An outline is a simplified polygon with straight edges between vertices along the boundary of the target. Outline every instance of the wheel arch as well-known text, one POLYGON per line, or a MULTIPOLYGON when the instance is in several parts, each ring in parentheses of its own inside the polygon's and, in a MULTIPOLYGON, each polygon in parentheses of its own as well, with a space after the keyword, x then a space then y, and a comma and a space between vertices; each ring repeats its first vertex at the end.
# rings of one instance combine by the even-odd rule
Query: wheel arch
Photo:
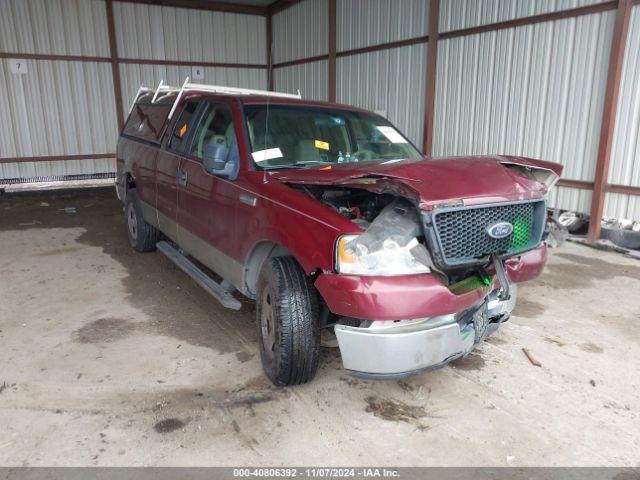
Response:
MULTIPOLYGON (((262 240, 255 244, 249 254, 245 263, 244 278, 244 294, 255 300, 257 282, 264 262, 273 257, 280 256, 295 257, 288 249, 276 242, 267 240, 262 240)), ((299 264, 300 262, 296 259, 299 264)))

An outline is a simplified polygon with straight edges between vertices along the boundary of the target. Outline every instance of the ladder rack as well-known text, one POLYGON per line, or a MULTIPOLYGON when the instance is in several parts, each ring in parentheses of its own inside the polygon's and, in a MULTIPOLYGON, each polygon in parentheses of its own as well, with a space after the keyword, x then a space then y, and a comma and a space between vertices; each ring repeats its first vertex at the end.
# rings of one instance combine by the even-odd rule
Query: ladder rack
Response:
POLYGON ((255 95, 280 98, 301 99, 300 91, 296 94, 291 94, 269 91, 232 87, 201 84, 189 83, 189 77, 187 77, 181 87, 165 85, 162 80, 156 89, 154 89, 141 85, 137 93, 129 110, 129 114, 141 97, 153 93, 151 103, 156 103, 170 95, 177 94, 177 95, 167 119, 171 118, 183 94, 190 91, 236 95, 255 95))

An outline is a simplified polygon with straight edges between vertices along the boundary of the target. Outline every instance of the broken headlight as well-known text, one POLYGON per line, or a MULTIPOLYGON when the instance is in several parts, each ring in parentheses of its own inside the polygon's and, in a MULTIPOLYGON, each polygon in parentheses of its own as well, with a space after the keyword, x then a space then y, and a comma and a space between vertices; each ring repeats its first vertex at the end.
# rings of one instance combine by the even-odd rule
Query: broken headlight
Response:
POLYGON ((415 254, 417 250, 425 249, 414 236, 407 244, 402 245, 394 239, 390 237, 379 243, 374 249, 370 249, 365 242, 360 242, 361 235, 344 235, 338 239, 336 257, 336 268, 339 273, 344 274, 375 276, 386 276, 428 273, 430 270, 428 266, 418 260, 419 256, 415 254))

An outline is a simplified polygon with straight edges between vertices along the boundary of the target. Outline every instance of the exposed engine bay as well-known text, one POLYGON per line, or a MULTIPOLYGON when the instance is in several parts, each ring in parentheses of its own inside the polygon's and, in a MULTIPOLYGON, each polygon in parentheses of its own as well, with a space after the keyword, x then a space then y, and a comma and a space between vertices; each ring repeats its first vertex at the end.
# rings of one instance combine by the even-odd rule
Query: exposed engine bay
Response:
POLYGON ((409 200, 390 194, 376 194, 363 189, 304 185, 299 188, 352 221, 363 229, 363 233, 347 243, 344 247, 369 261, 384 264, 384 252, 391 250, 397 255, 404 256, 404 262, 415 262, 424 266, 427 271, 435 269, 425 242, 425 238, 417 207, 409 200))
POLYGON ((376 194, 363 189, 340 187, 335 187, 304 185, 299 185, 298 188, 326 205, 328 205, 339 213, 352 221, 365 231, 369 226, 385 207, 392 203, 397 197, 390 194, 376 194))
POLYGON ((349 219, 363 230, 363 234, 350 236, 340 248, 340 252, 357 257, 360 267, 358 271, 349 270, 348 263, 342 266, 341 273, 360 274, 362 268, 371 267, 378 275, 392 274, 403 268, 406 274, 429 272, 437 277, 453 291, 460 293, 489 284, 491 275, 502 273, 497 271, 495 257, 487 255, 484 259, 478 257, 476 263, 442 267, 441 251, 432 248, 435 242, 432 229, 414 200, 405 198, 391 193, 377 193, 350 186, 320 185, 291 185, 333 209, 341 215, 349 219))

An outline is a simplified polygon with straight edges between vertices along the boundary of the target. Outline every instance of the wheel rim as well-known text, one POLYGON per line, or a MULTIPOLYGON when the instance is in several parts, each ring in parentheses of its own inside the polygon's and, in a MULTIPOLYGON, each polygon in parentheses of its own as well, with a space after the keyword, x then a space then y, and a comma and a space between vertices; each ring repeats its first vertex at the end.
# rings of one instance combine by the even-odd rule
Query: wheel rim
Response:
POLYGON ((261 306, 261 323, 262 339, 265 355, 268 360, 272 360, 275 353, 275 312, 273 298, 269 292, 265 292, 262 299, 261 306))
POLYGON ((129 204, 127 212, 127 222, 129 233, 132 239, 135 240, 137 239, 137 219, 135 211, 133 204, 129 204))

